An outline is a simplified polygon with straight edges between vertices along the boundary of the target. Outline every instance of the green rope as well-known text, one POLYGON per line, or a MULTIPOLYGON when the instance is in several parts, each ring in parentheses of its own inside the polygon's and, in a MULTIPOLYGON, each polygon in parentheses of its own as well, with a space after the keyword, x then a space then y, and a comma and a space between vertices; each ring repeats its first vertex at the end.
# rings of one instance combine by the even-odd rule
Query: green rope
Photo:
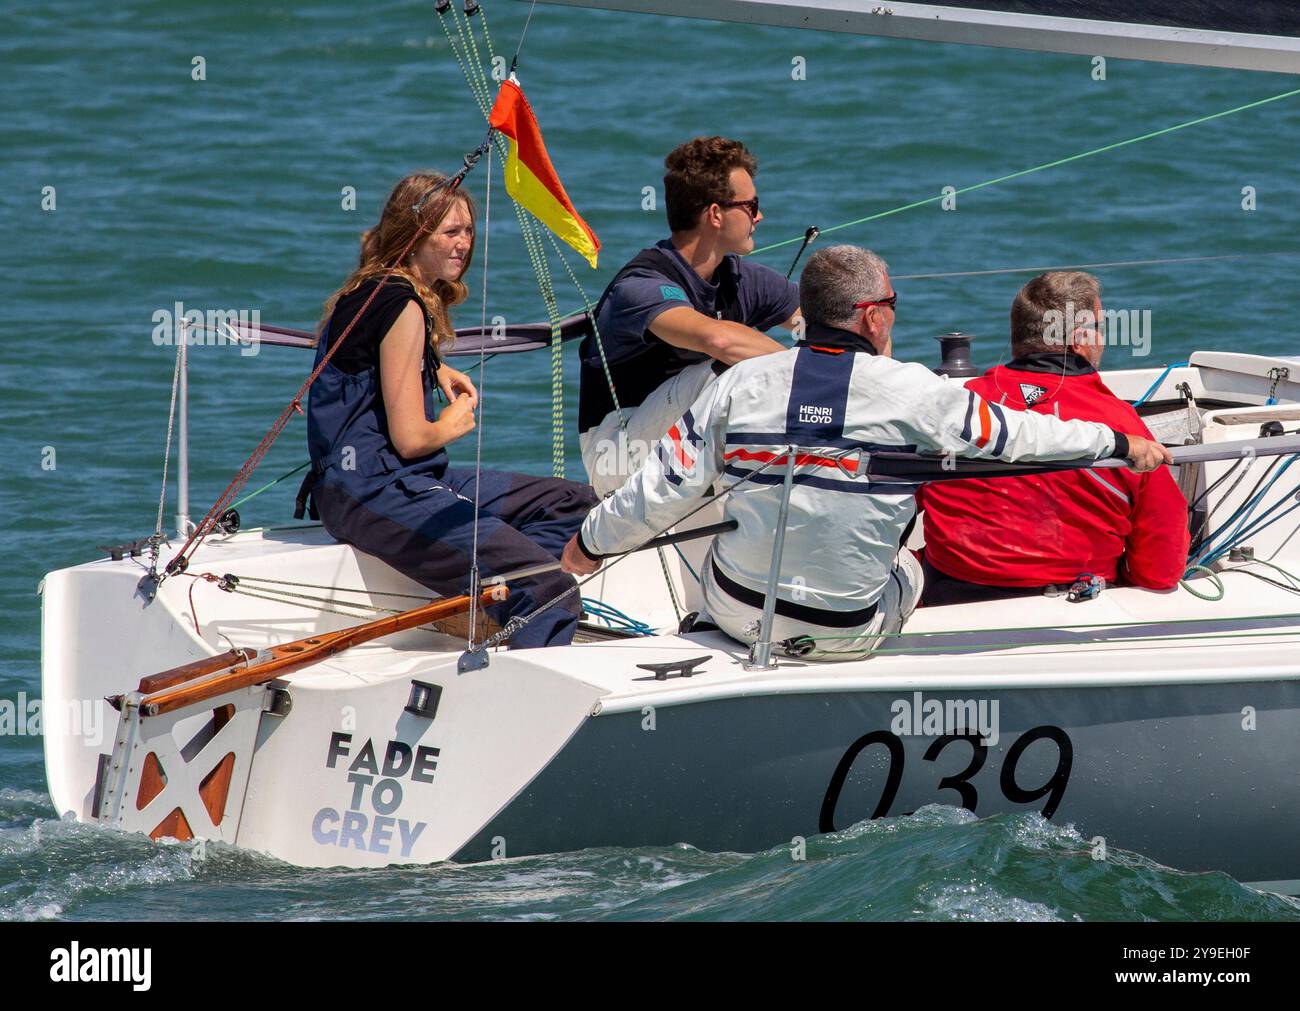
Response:
POLYGON ((487 52, 488 52, 490 61, 495 61, 495 52, 490 34, 485 10, 480 5, 479 14, 487 52))
POLYGON ((292 476, 310 465, 310 460, 304 463, 236 501, 228 508, 236 508, 282 481, 292 476))
MULTIPOLYGON (((470 47, 471 57, 470 64, 476 72, 480 88, 483 94, 490 97, 492 92, 492 86, 488 84, 488 77, 483 67, 472 25, 469 25, 467 33, 470 47)), ((469 21, 467 16, 462 15, 462 20, 469 21)), ((480 6, 480 15, 482 10, 480 6)))
POLYGON ((681 548, 680 545, 674 544, 673 546, 680 560, 686 569, 698 584, 703 584, 699 576, 691 565, 681 548))
MULTIPOLYGON (((1244 569, 1246 565, 1264 565, 1265 568, 1271 569, 1285 577, 1288 582, 1300 589, 1297 585, 1300 581, 1296 579, 1296 574, 1289 569, 1285 569, 1278 565, 1262 559, 1252 559, 1243 565, 1234 568, 1244 569)), ((1230 572, 1235 569, 1229 569, 1230 572)))
POLYGON ((551 330, 551 385, 553 476, 559 478, 565 477, 565 462, 564 439, 565 435, 563 365, 559 305, 548 263, 538 233, 538 225, 530 212, 512 200, 546 310, 551 330))
POLYGON ((485 356, 481 361, 477 361, 467 367, 464 371, 468 373, 496 357, 496 352, 485 356))
MULTIPOLYGON (((1262 565, 1275 571, 1284 576, 1291 585, 1300 589, 1300 580, 1293 573, 1279 565, 1263 559, 1253 559, 1249 564, 1262 565)), ((1246 566, 1240 566, 1237 568, 1243 568, 1246 566)))
POLYGON ((1278 565, 1262 559, 1253 559, 1243 564, 1224 568, 1222 572, 1240 572, 1288 592, 1300 594, 1300 581, 1294 574, 1278 565), (1261 565, 1273 570, 1284 578, 1287 582, 1280 582, 1260 572, 1250 570, 1251 565, 1261 565))
MULTIPOLYGON (((524 245, 546 308, 551 331, 552 463, 553 477, 565 477, 565 439, 562 342, 559 322, 562 318, 545 251, 537 234, 538 225, 533 217, 512 198, 524 245)), ((458 44, 445 20, 446 13, 438 18, 480 112, 490 121, 491 92, 472 27, 465 24, 466 18, 457 10, 450 10, 459 39, 458 44)), ((493 139, 497 146, 504 172, 509 150, 507 139, 495 133, 493 139)), ((479 12, 489 59, 495 59, 495 54, 481 6, 479 12)))
MULTIPOLYGON (((1300 95, 1300 88, 1253 102, 1097 148, 975 184, 954 191, 953 196, 965 193, 1055 167, 1177 131, 1293 96, 1300 95)), ((821 235, 869 222, 945 199, 945 194, 941 194, 861 218, 822 229, 821 235)), ((803 235, 752 250, 751 255, 765 252, 803 241, 803 235)))
POLYGON ((1199 591, 1191 585, 1190 581, 1185 578, 1179 580, 1179 585, 1194 596, 1200 599, 1213 602, 1222 600, 1226 592, 1224 584, 1218 574, 1208 567, 1201 565, 1193 565, 1186 572, 1204 572, 1218 590, 1217 596, 1199 591))
POLYGON ((569 263, 565 257, 554 234, 548 231, 551 242, 577 291, 583 302, 584 310, 590 320, 602 366, 621 429, 625 429, 626 425, 608 361, 602 337, 599 330, 593 305, 569 263))
POLYGON ((551 321, 552 439, 553 459, 553 476, 562 479, 565 475, 565 435, 563 366, 561 330, 559 324, 558 304, 553 292, 548 307, 548 313, 553 317, 551 321))
MULTIPOLYGON (((449 45, 470 88, 471 95, 486 120, 490 115, 490 109, 485 103, 484 97, 479 94, 467 66, 446 22, 445 14, 438 17, 438 21, 448 39, 449 45)), ((458 21, 457 28, 462 34, 463 41, 463 32, 458 21)), ((455 21, 455 13, 453 12, 452 16, 455 21)))
MULTIPOLYGON (((465 61, 463 68, 466 72, 466 79, 475 98, 486 118, 490 115, 490 107, 491 91, 483 81, 482 69, 471 57, 464 16, 459 10, 453 10, 453 18, 456 23, 457 32, 464 55, 465 61)), ((473 38, 473 30, 471 26, 468 31, 469 39, 473 38)))

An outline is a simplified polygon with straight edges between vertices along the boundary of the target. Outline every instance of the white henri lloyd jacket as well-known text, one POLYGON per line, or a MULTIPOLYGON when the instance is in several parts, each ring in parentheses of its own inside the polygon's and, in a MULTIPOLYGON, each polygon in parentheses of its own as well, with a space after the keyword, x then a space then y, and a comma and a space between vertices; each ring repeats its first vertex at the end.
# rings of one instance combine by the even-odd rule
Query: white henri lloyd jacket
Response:
POLYGON ((760 594, 766 587, 786 465, 783 447, 796 446, 796 463, 778 596, 821 611, 850 612, 875 604, 885 586, 906 528, 915 515, 914 483, 865 477, 865 454, 875 450, 951 453, 971 458, 1029 461, 1105 458, 1116 451, 1116 434, 1105 425, 1001 408, 923 366, 877 356, 860 336, 831 328, 810 327, 808 340, 793 349, 742 361, 713 381, 661 440, 646 464, 588 516, 580 531, 580 544, 592 555, 627 551, 669 528, 693 509, 719 477, 727 487, 773 463, 724 497, 725 518, 737 521, 737 529, 719 534, 712 547, 713 563, 731 580, 760 594))

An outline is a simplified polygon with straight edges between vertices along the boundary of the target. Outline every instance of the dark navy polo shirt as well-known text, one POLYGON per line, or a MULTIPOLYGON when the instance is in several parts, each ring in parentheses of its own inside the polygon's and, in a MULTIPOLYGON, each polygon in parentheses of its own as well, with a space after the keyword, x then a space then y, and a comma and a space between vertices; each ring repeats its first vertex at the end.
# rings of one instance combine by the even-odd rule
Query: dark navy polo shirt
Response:
MULTIPOLYGON (((701 278, 667 239, 638 255, 615 276, 600 300, 595 319, 621 408, 634 408, 662 383, 696 362, 710 359, 707 354, 674 347, 653 334, 649 328, 663 311, 685 305, 707 316, 742 323, 762 332, 788 320, 799 307, 798 286, 769 267, 733 254, 724 257, 710 282, 701 278)), ((599 423, 614 407, 597 344, 593 336, 584 341, 580 351, 582 366, 578 430, 585 431, 599 423)))

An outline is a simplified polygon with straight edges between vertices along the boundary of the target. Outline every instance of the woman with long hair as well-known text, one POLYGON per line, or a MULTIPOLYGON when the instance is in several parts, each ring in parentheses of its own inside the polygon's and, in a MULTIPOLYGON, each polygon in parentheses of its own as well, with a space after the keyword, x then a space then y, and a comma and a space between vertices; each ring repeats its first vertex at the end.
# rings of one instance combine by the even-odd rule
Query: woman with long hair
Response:
MULTIPOLYGON (((441 596, 467 592, 474 553, 475 503, 478 508, 477 560, 482 578, 558 559, 564 544, 598 500, 589 487, 565 480, 494 471, 451 467, 445 447, 474 430, 477 392, 469 377, 444 363, 438 351, 455 338, 448 310, 468 297, 463 279, 471 264, 475 235, 475 207, 467 192, 449 189, 446 175, 418 172, 401 180, 391 193, 377 225, 363 233, 358 267, 326 303, 317 350, 317 365, 337 340, 343 342, 310 389, 307 431, 313 471, 308 480, 315 512, 331 536, 376 556, 441 596)), ((531 612, 574 584, 571 576, 556 571, 510 581, 510 599, 488 610, 498 622, 531 612)), ((535 617, 511 639, 515 648, 569 643, 581 608, 577 592, 535 617)))

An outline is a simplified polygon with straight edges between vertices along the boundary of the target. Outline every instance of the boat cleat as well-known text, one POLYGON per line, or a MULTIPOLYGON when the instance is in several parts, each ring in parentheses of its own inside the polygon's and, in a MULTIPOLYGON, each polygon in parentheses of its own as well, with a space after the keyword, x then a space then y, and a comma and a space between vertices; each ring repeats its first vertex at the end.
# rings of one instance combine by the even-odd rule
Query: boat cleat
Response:
MULTIPOLYGON (((654 680, 664 681, 672 677, 690 678, 697 674, 705 672, 697 670, 698 666, 712 657, 706 655, 685 660, 656 663, 637 664, 636 668, 652 672, 654 680)), ((637 678, 636 680, 651 680, 651 678, 637 678)))

